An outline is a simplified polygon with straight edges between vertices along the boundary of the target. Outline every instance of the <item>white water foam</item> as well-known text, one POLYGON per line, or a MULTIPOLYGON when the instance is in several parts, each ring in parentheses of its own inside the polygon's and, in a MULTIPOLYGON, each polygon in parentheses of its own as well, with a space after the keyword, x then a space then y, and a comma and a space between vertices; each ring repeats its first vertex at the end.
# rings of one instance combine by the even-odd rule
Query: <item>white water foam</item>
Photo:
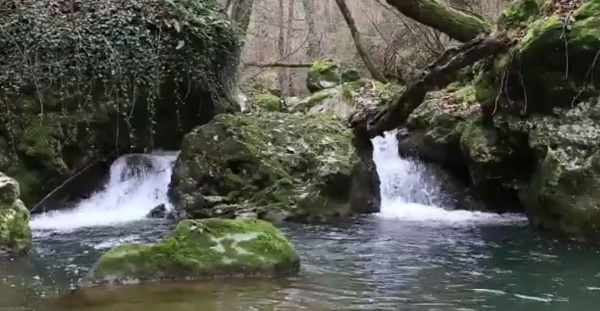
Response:
POLYGON ((145 218, 149 211, 160 204, 164 204, 170 209, 169 201, 167 196, 168 186, 170 182, 173 164, 177 157, 177 153, 158 153, 146 155, 125 155, 119 158, 111 165, 108 183, 99 191, 78 203, 72 209, 53 211, 32 217, 30 227, 34 230, 70 231, 81 227, 107 226, 139 220, 145 218))
POLYGON ((383 218, 413 221, 426 221, 436 223, 442 223, 503 222, 520 222, 524 220, 523 216, 511 214, 500 215, 492 213, 462 210, 451 210, 440 207, 436 203, 445 201, 440 197, 436 183, 435 176, 426 176, 427 172, 418 168, 411 160, 402 159, 398 154, 398 145, 395 132, 388 132, 382 137, 377 137, 372 140, 374 148, 373 158, 380 178, 381 200, 381 211, 378 215, 383 218))

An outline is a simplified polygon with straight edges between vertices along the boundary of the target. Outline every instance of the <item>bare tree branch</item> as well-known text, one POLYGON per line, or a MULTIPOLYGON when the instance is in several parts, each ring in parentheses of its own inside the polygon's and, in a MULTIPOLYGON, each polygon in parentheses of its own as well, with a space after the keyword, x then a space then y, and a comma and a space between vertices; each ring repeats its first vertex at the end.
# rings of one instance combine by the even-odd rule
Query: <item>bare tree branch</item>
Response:
POLYGON ((247 62, 249 63, 244 63, 243 66, 247 67, 268 68, 310 68, 312 65, 312 63, 289 63, 279 62, 262 64, 253 62, 247 62))
POLYGON ((374 79, 383 82, 387 82, 387 79, 379 71, 375 66, 371 58, 362 45, 359 32, 357 28, 354 20, 344 0, 335 0, 350 30, 356 48, 364 63, 374 79))

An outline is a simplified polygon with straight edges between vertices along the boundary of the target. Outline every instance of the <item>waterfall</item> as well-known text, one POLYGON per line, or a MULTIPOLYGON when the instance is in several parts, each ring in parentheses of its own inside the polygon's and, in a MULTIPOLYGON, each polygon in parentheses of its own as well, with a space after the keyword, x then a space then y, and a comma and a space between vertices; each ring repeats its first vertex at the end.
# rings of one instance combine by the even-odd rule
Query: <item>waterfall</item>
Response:
MULTIPOLYGON (((450 206, 456 194, 449 194, 442 191, 444 181, 437 178, 434 174, 413 161, 401 158, 398 154, 398 145, 395 132, 387 132, 384 137, 377 137, 372 140, 374 148, 373 158, 380 178, 381 202, 381 208, 380 217, 386 218, 415 221, 448 222, 458 223, 475 221, 480 222, 506 220, 510 221, 522 220, 522 216, 514 215, 501 215, 476 211, 458 210, 452 209, 459 206, 450 206)), ((467 195, 463 193, 459 195, 467 195)))
POLYGON ((172 167, 177 157, 177 153, 158 152, 153 154, 131 154, 122 156, 112 163, 109 174, 109 179, 104 187, 89 197, 77 203, 72 208, 35 215, 30 222, 30 227, 34 230, 45 230, 66 231, 84 227, 106 226, 143 219, 151 209, 160 204, 164 204, 169 208, 167 193, 172 171, 172 167))

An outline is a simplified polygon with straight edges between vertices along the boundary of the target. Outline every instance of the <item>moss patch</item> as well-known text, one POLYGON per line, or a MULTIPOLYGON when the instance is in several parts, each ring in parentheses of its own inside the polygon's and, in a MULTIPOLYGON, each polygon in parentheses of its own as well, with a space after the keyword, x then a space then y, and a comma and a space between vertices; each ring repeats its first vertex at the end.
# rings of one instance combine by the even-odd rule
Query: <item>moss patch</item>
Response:
POLYGON ((340 213, 338 207, 349 209, 352 204, 368 206, 368 202, 355 202, 355 195, 371 190, 359 187, 360 183, 355 181, 355 170, 363 165, 354 149, 351 130, 340 120, 330 113, 310 115, 265 112, 251 115, 221 115, 210 123, 197 129, 185 137, 182 150, 174 170, 171 187, 175 205, 193 218, 220 216, 227 210, 206 201, 205 196, 224 196, 232 203, 259 206, 259 214, 270 211, 280 211, 289 215, 305 213, 297 203, 305 197, 322 197, 331 204, 323 206, 323 213, 334 217, 340 213), (341 180, 350 187, 335 190, 330 187, 332 182, 341 180))
POLYGON ((254 219, 238 219, 234 220, 218 219, 206 219, 204 220, 185 220, 180 222, 172 233, 156 244, 127 244, 115 247, 101 257, 90 272, 90 279, 96 281, 106 281, 118 283, 133 279, 144 281, 152 281, 164 279, 198 279, 233 276, 250 277, 269 277, 293 275, 299 271, 300 260, 293 247, 278 229, 269 223, 254 219))
POLYGON ((337 63, 330 59, 324 59, 326 60, 315 61, 309 71, 307 77, 307 86, 310 92, 316 92, 325 89, 334 87, 342 83, 342 78, 339 67, 337 63))

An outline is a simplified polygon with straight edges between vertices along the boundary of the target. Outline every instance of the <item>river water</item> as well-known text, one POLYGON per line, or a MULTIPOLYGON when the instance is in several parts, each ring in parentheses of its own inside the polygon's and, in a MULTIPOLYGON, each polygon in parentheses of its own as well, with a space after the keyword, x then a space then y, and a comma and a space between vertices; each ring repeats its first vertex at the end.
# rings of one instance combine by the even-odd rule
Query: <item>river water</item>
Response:
POLYGON ((166 191, 175 154, 152 155, 150 164, 134 165, 124 157, 112 164, 110 180, 105 188, 72 209, 34 217, 31 222, 34 233, 35 252, 29 258, 10 262, 0 262, 0 310, 36 310, 47 311, 86 310, 111 311, 268 310, 594 310, 600 302, 600 248, 567 241, 554 241, 531 232, 524 217, 510 214, 499 215, 476 212, 451 210, 468 202, 468 193, 447 192, 447 183, 427 168, 397 157, 394 135, 374 139, 375 157, 382 183, 382 210, 379 214, 362 217, 346 224, 322 226, 287 224, 282 229, 295 245, 302 259, 302 271, 298 277, 280 280, 246 280, 193 283, 179 282, 77 290, 71 290, 102 252, 119 243, 139 241, 154 241, 168 233, 172 226, 168 221, 143 219, 150 209, 160 203, 167 203, 166 191))

